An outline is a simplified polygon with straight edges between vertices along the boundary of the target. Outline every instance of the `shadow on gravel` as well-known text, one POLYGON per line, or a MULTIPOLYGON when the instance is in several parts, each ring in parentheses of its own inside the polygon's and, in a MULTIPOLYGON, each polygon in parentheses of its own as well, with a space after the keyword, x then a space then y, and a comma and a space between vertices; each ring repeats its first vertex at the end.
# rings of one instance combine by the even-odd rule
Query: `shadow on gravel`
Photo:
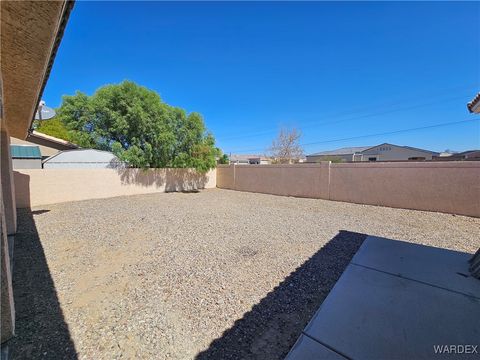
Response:
POLYGON ((16 336, 8 342, 11 359, 77 359, 76 350, 62 312, 58 299, 53 280, 50 274, 44 253, 34 221, 34 216, 40 216, 49 210, 38 210, 33 212, 29 209, 18 209, 17 217, 18 225, 18 230, 15 236, 13 275, 13 284, 16 318, 16 336))
POLYGON ((328 294, 364 240, 367 235, 342 230, 303 264, 293 272, 278 286, 257 304, 220 337, 212 342, 207 350, 200 353, 196 356, 196 360, 227 359, 283 359, 291 348, 302 331, 328 294))

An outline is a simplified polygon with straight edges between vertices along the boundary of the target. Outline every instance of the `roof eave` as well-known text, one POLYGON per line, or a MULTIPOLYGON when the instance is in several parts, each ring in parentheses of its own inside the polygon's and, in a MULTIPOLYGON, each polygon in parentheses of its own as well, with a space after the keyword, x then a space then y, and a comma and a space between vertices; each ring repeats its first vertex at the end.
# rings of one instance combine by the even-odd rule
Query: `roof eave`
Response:
POLYGON ((25 140, 33 120, 40 100, 53 65, 54 59, 63 35, 65 27, 74 4, 74 1, 33 1, 29 2, 13 1, 0 1, 1 11, 1 26, 2 34, 1 38, 2 60, 1 64, 3 115, 3 123, 11 136, 25 140))
POLYGON ((35 108, 31 118, 30 125, 28 131, 31 132, 33 122, 35 118, 35 114, 44 92, 46 84, 49 78, 57 53, 59 47, 64 34, 65 29, 70 15, 75 3, 75 0, 65 0, 60 22, 57 31, 50 56, 44 75, 42 85, 40 89, 39 94, 36 101, 37 107, 35 108))
POLYGON ((31 131, 28 136, 27 139, 37 138, 43 140, 48 141, 62 145, 70 148, 75 149, 79 148, 79 146, 66 140, 61 139, 45 134, 35 131, 31 131))
POLYGON ((469 111, 470 113, 474 113, 479 114, 480 112, 480 101, 477 102, 471 106, 468 106, 469 111))
POLYGON ((472 101, 467 104, 467 107, 470 113, 475 113, 479 114, 480 112, 480 91, 472 100, 472 101))

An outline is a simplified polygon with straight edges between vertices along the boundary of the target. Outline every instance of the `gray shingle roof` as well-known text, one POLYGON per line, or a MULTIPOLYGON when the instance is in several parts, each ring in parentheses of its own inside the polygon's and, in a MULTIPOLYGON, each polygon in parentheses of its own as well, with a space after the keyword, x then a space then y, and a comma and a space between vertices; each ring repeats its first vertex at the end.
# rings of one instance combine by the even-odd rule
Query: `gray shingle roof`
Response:
POLYGON ((428 153, 435 155, 439 154, 438 152, 407 146, 397 145, 389 143, 384 143, 377 145, 373 146, 353 147, 347 147, 336 149, 336 150, 320 152, 308 155, 306 156, 332 156, 347 155, 351 155, 355 153, 361 153, 366 150, 380 146, 385 145, 389 145, 401 148, 404 148, 423 152, 428 153))
POLYGON ((312 156, 331 155, 350 155, 355 153, 359 153, 363 151, 372 147, 373 146, 364 146, 360 147, 345 147, 329 151, 318 152, 306 156, 312 156))
POLYGON ((265 159, 265 156, 260 155, 256 154, 233 154, 229 157, 230 161, 246 161, 250 159, 256 159, 258 158, 265 159))

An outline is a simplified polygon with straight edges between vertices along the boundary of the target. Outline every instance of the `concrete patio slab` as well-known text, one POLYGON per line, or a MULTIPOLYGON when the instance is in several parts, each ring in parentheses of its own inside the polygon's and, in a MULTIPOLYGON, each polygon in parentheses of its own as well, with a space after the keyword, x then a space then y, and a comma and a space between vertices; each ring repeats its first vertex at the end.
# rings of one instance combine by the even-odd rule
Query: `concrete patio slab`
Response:
POLYGON ((473 255, 445 249, 370 236, 366 240, 354 257, 352 263, 375 269, 406 278, 426 283, 475 297, 480 298, 480 281, 471 276, 468 269, 469 265, 468 261, 473 255))
MULTIPOLYGON (((301 339, 306 336, 322 345, 318 357, 326 347, 348 359, 401 359, 476 358, 480 357, 480 292, 477 279, 454 275, 458 272, 464 271, 469 254, 373 237, 368 237, 354 258, 303 332, 301 339), (446 344, 450 350, 465 353, 438 353, 439 346, 443 350, 446 344), (459 284, 462 279, 468 279, 459 284)), ((290 352, 286 359, 293 360, 311 359, 317 357, 314 345, 301 340, 290 352)))
POLYGON ((307 336, 302 334, 295 344, 290 352, 287 356, 285 360, 305 359, 318 360, 343 360, 348 359, 329 349, 318 342, 312 339, 307 336))
POLYGON ((477 345, 480 341, 480 300, 442 289, 351 264, 305 330, 306 334, 339 351, 352 359, 429 359, 435 357, 434 345, 472 344, 477 345))

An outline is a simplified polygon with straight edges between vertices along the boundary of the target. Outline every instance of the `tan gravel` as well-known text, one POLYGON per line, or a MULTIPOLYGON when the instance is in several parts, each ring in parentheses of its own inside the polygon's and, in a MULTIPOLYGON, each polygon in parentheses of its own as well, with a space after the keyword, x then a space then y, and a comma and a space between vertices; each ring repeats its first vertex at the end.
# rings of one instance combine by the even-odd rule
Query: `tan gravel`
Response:
POLYGON ((124 358, 165 359, 278 359, 285 355, 359 247, 365 235, 375 235, 472 253, 480 246, 480 219, 436 213, 360 205, 312 199, 291 198, 214 189, 195 193, 175 193, 133 196, 50 205, 19 212, 19 233, 15 240, 14 271, 15 300, 17 305, 17 337, 11 342, 14 359, 41 358, 119 359, 124 358))

